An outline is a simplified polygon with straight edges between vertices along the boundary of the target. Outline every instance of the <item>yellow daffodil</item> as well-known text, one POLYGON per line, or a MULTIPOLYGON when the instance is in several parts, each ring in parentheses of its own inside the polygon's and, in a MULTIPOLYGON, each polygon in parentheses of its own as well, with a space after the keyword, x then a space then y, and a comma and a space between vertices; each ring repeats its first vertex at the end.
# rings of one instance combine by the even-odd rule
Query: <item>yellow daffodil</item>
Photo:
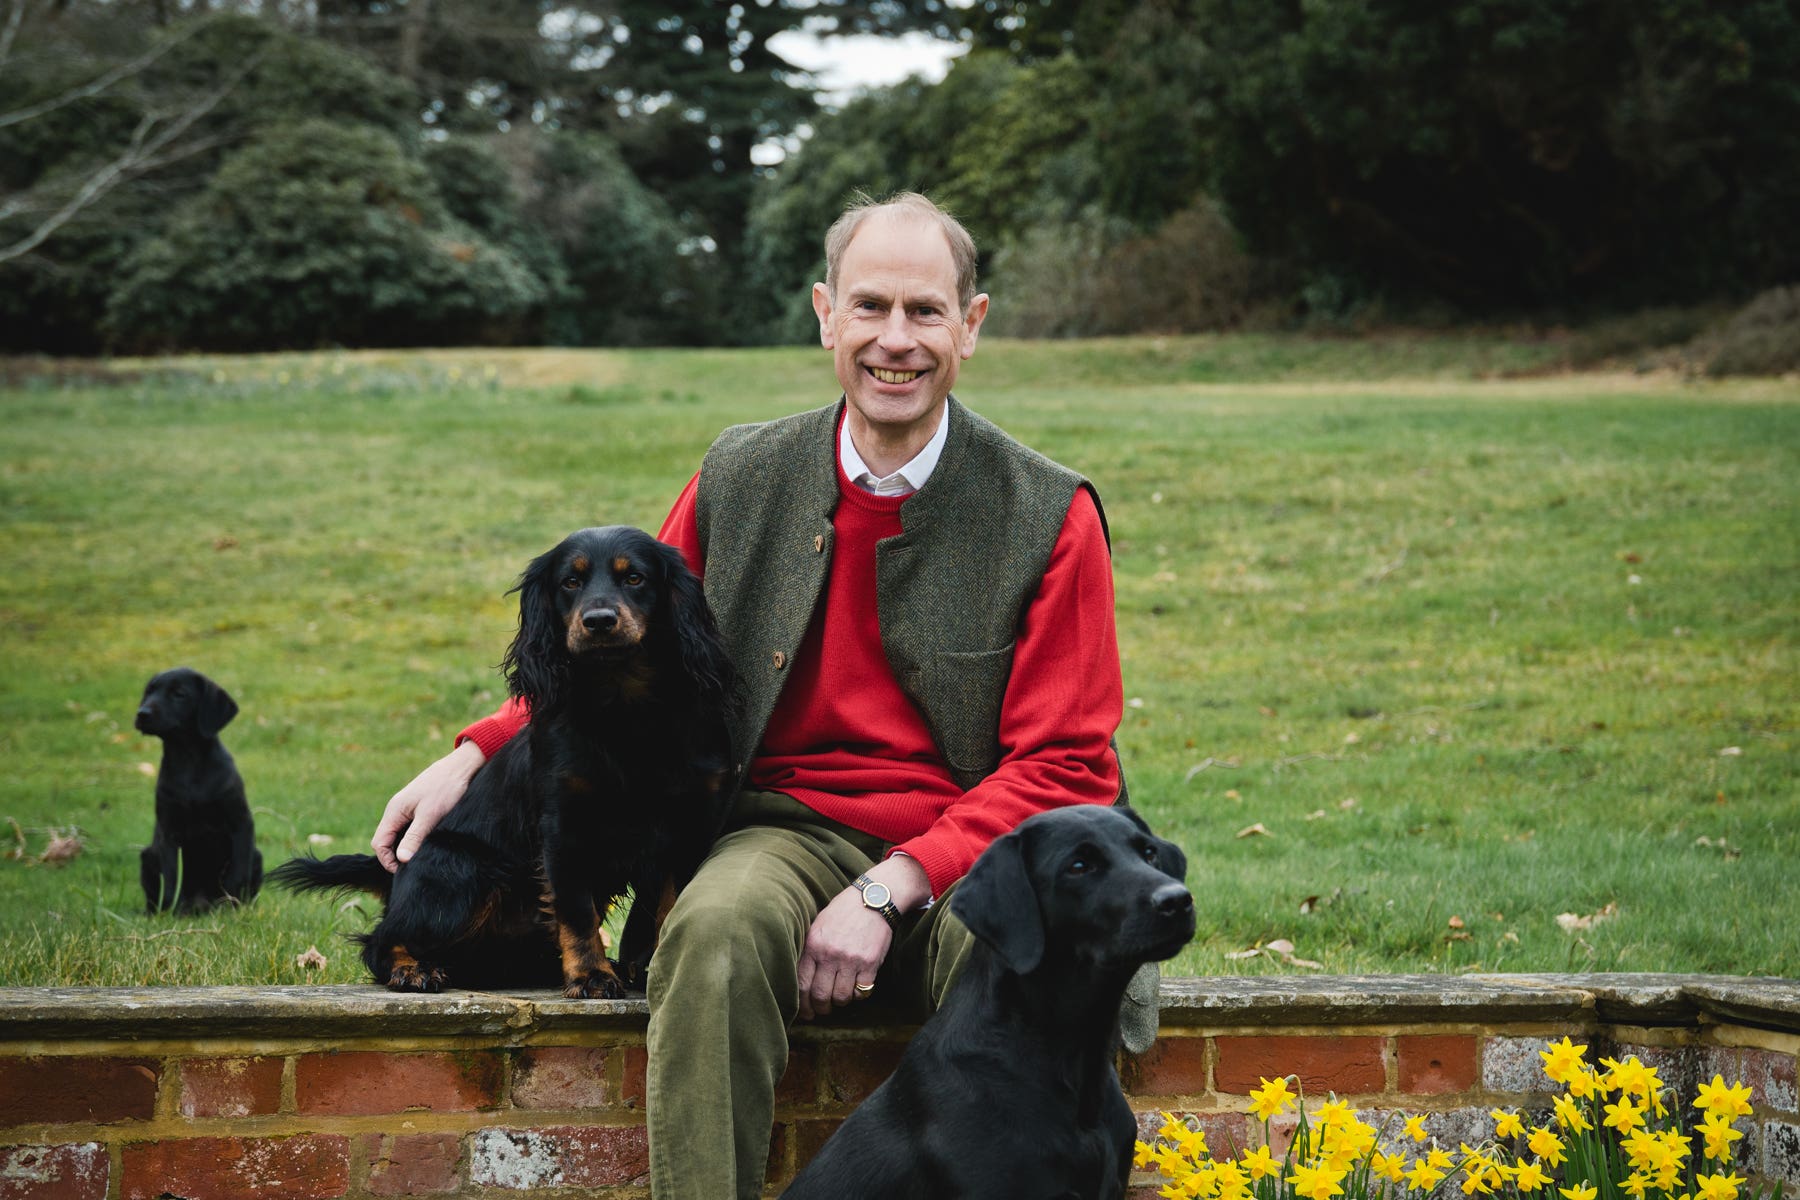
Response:
POLYGON ((1619 1184, 1622 1191, 1638 1200, 1642 1200, 1653 1181, 1647 1177, 1634 1171, 1630 1176, 1619 1184))
POLYGON ((1404 1155, 1389 1155, 1377 1149, 1370 1158, 1370 1166, 1373 1174, 1386 1178, 1393 1182, 1402 1182, 1405 1178, 1404 1155))
POLYGON ((1489 1114, 1495 1121, 1495 1136, 1503 1139, 1514 1138, 1524 1135, 1524 1126, 1518 1114, 1501 1109, 1493 1109, 1489 1114))
POLYGON ((1424 1142, 1428 1136, 1425 1128, 1425 1122, 1426 1118, 1422 1115, 1406 1117, 1404 1124, 1404 1133, 1409 1136, 1416 1142, 1424 1142))
POLYGON ((1349 1105, 1338 1100, 1334 1097, 1321 1106, 1314 1117, 1315 1124, 1322 1129, 1329 1129, 1347 1124, 1354 1119, 1354 1112, 1349 1105))
POLYGON ((1267 1121, 1286 1107, 1293 1107, 1295 1100, 1294 1094, 1288 1089, 1286 1077, 1271 1081, 1259 1077, 1260 1087, 1250 1093, 1251 1113, 1261 1120, 1267 1121))
POLYGON ((1155 1159, 1155 1152, 1152 1146, 1142 1141, 1136 1141, 1133 1162, 1134 1169, 1141 1170, 1147 1169, 1155 1159))
POLYGON ((1732 1118, 1751 1115, 1752 1109, 1750 1102, 1752 1090, 1745 1085, 1727 1086, 1719 1074, 1715 1074, 1711 1082, 1700 1086, 1693 1106, 1709 1113, 1722 1113, 1727 1117, 1732 1118))
POLYGON ((1742 1138, 1743 1134, 1735 1129, 1729 1116, 1717 1110, 1707 1111, 1700 1128, 1704 1141, 1704 1156, 1710 1160, 1722 1160, 1729 1163, 1733 1155, 1732 1143, 1742 1138))
POLYGON ((1535 1192, 1550 1184, 1550 1179, 1536 1160, 1529 1163, 1521 1162, 1513 1175, 1513 1183, 1522 1192, 1535 1192))
POLYGON ((1645 1066, 1634 1056, 1629 1056, 1622 1062, 1602 1060, 1610 1071, 1613 1084, 1627 1095, 1646 1099, 1654 1092, 1655 1078, 1654 1072, 1645 1066))
POLYGON ((1241 1160, 1244 1169, 1248 1171, 1252 1180, 1259 1181, 1265 1178, 1279 1174, 1282 1165, 1274 1160, 1269 1147, 1265 1145, 1244 1153, 1241 1160))
POLYGON ((1577 1184, 1572 1187, 1558 1188, 1560 1194, 1567 1200, 1596 1200, 1597 1192, 1597 1186, 1585 1184, 1577 1184))
POLYGON ((1527 1141, 1527 1148, 1541 1160, 1554 1167, 1562 1164, 1566 1157, 1566 1143, 1547 1127, 1533 1126, 1527 1141))
POLYGON ((1453 1165, 1453 1160, 1449 1152, 1435 1146, 1427 1155, 1427 1162, 1435 1169, 1445 1172, 1449 1171, 1453 1165))
POLYGON ((1286 1177, 1286 1181, 1295 1185, 1295 1194, 1305 1200, 1327 1200, 1331 1197, 1344 1194, 1340 1182, 1347 1172, 1324 1165, 1295 1164, 1295 1174, 1286 1177))
POLYGON ((1249 1177, 1234 1161, 1227 1161, 1216 1164, 1214 1179, 1218 1200, 1247 1200, 1250 1194, 1249 1177))
POLYGON ((1712 1175, 1697 1175, 1695 1181, 1695 1200, 1737 1200, 1739 1186, 1745 1183, 1745 1179, 1726 1172, 1712 1175))
POLYGON ((1434 1189, 1444 1177, 1444 1172, 1421 1158, 1415 1161, 1412 1168, 1405 1174, 1409 1191, 1421 1191, 1428 1192, 1434 1189))
POLYGON ((1643 1123, 1644 1110, 1634 1105, 1628 1096, 1622 1096, 1616 1103, 1604 1105, 1605 1117, 1602 1124, 1617 1130, 1622 1134, 1627 1134, 1643 1123))
POLYGON ((1545 1075, 1553 1082, 1564 1085, 1570 1075, 1583 1066, 1587 1045, 1575 1046, 1566 1035, 1560 1043, 1549 1043, 1548 1048, 1539 1053, 1544 1062, 1545 1075))
POLYGON ((1599 1078, 1589 1068, 1581 1067, 1570 1074, 1563 1082, 1569 1096, 1578 1099, 1584 1099, 1604 1091, 1599 1078))
POLYGON ((1593 1125, 1580 1105, 1569 1095, 1556 1096, 1553 1103, 1556 1120, 1565 1129, 1575 1133, 1585 1132, 1593 1129, 1593 1125))

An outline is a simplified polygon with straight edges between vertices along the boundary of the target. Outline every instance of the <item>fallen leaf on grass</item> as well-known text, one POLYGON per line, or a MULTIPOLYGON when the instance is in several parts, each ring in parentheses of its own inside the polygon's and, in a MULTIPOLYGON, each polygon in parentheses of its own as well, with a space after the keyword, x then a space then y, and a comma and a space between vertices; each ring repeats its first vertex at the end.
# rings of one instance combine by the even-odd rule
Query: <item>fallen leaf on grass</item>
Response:
POLYGON ((1721 749, 1718 753, 1721 757, 1732 757, 1741 756, 1743 752, 1742 748, 1737 746, 1729 746, 1721 749))
POLYGON ((332 835, 317 833, 308 834, 308 844, 312 846, 323 846, 332 844, 335 840, 332 835))
POLYGON ((1555 921, 1565 932, 1572 933, 1589 929, 1594 925, 1616 916, 1617 910, 1616 903, 1609 903, 1595 913, 1583 916, 1568 912, 1557 915, 1555 921))
POLYGON ((12 830, 15 842, 14 846, 8 849, 2 857, 9 860, 21 860, 27 856, 27 843, 23 832, 16 819, 10 817, 8 820, 12 830))
POLYGON ((1275 958, 1289 965, 1310 969, 1321 970, 1325 968, 1322 963, 1296 957, 1294 953, 1294 944, 1286 939, 1274 939, 1266 943, 1262 943, 1243 951, 1226 953, 1225 958, 1232 960, 1243 960, 1261 956, 1275 958))
POLYGON ((323 969, 329 961, 318 949, 315 945, 311 945, 306 952, 296 956, 296 966, 303 970, 316 970, 323 969))
POLYGON ((60 834, 53 830, 48 844, 45 850, 39 857, 40 862, 56 865, 68 862, 81 854, 85 848, 82 840, 77 832, 73 831, 66 835, 60 834))
POLYGON ((1238 840, 1254 836, 1273 836, 1262 823, 1258 822, 1239 830, 1235 835, 1238 840))
POLYGON ((1451 915, 1447 922, 1448 927, 1455 930, 1459 930, 1465 928, 1465 921, 1458 915, 1451 915))
POLYGON ((1325 818, 1328 814, 1322 808, 1305 815, 1304 820, 1308 821, 1312 821, 1325 818))
POLYGON ((157 769, 155 765, 146 761, 141 761, 134 765, 137 772, 147 777, 154 778, 157 773, 157 769))

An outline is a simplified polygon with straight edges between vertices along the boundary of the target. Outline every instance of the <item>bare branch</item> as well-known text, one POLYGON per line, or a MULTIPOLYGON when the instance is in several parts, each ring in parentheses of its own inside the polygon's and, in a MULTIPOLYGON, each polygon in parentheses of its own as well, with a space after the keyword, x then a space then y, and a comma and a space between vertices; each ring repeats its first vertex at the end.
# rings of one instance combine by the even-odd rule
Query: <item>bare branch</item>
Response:
POLYGON ((9 9, 4 29, 0 29, 0 72, 3 72, 22 24, 29 0, 14 0, 9 9))
MULTIPOLYGON (((32 105, 0 114, 0 128, 6 128, 39 117, 82 99, 100 94, 121 80, 141 72, 176 46, 213 22, 211 17, 186 26, 137 58, 116 66, 86 83, 32 105)), ((15 16, 22 13, 25 0, 20 0, 12 11, 15 16)))
POLYGON ((94 204, 122 182, 219 144, 217 139, 204 139, 171 146, 196 123, 213 110, 265 56, 261 51, 243 62, 226 80, 159 130, 156 116, 148 113, 141 119, 124 151, 95 170, 65 203, 30 232, 8 247, 0 247, 0 265, 31 253, 75 217, 94 204))

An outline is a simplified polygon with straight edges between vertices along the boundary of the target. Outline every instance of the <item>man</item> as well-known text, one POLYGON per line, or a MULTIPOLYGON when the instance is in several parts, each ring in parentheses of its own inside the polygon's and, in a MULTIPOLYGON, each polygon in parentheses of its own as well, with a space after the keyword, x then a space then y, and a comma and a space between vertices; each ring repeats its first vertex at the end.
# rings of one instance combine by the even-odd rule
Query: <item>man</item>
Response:
MULTIPOLYGON (((767 1157, 775 1086, 787 1064, 787 1027, 875 995, 918 1018, 934 1007, 969 946, 969 934, 940 901, 989 842, 1035 812, 1070 803, 1112 803, 1124 788, 1110 740, 1123 712, 1109 555, 1099 507, 1086 481, 1019 444, 950 397, 961 363, 973 354, 990 300, 975 291, 975 247, 962 227, 921 195, 853 206, 827 234, 827 279, 812 289, 822 344, 832 352, 844 399, 830 407, 724 433, 678 500, 659 536, 680 547, 698 572, 743 680, 745 706, 733 739, 746 764, 743 786, 719 842, 669 914, 649 976, 648 1101, 653 1193, 660 1200, 759 1196, 767 1157)), ((392 799, 372 843, 385 864, 407 859, 483 759, 528 717, 511 704, 463 733, 457 747, 392 799)))

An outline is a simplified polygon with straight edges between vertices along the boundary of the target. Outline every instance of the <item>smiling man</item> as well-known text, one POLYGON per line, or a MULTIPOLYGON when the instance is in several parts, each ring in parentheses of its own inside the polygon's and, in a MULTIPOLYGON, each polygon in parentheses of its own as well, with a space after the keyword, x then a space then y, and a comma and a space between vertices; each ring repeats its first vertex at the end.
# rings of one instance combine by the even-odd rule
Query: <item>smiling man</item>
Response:
MULTIPOLYGON (((921 195, 855 205, 827 233, 827 278, 811 292, 823 346, 831 351, 843 397, 831 406, 722 433, 675 504, 659 536, 680 548, 698 573, 743 683, 742 709, 733 732, 743 767, 740 791, 712 852, 671 910, 650 969, 647 1098, 653 1196, 665 1200, 760 1196, 768 1154, 776 1084, 787 1066, 789 1025, 857 1003, 882 1004, 915 1021, 935 1007, 969 947, 969 934, 940 901, 992 840, 1037 812, 1072 803, 1112 804, 1125 790, 1111 742, 1123 708, 1109 553, 1099 503, 1085 479, 1018 443, 950 395, 961 365, 974 353, 989 299, 975 290, 976 247, 961 226, 921 195)), ((406 860, 479 764, 530 716, 511 705, 460 734, 458 747, 395 796, 373 841, 382 861, 406 860)))

